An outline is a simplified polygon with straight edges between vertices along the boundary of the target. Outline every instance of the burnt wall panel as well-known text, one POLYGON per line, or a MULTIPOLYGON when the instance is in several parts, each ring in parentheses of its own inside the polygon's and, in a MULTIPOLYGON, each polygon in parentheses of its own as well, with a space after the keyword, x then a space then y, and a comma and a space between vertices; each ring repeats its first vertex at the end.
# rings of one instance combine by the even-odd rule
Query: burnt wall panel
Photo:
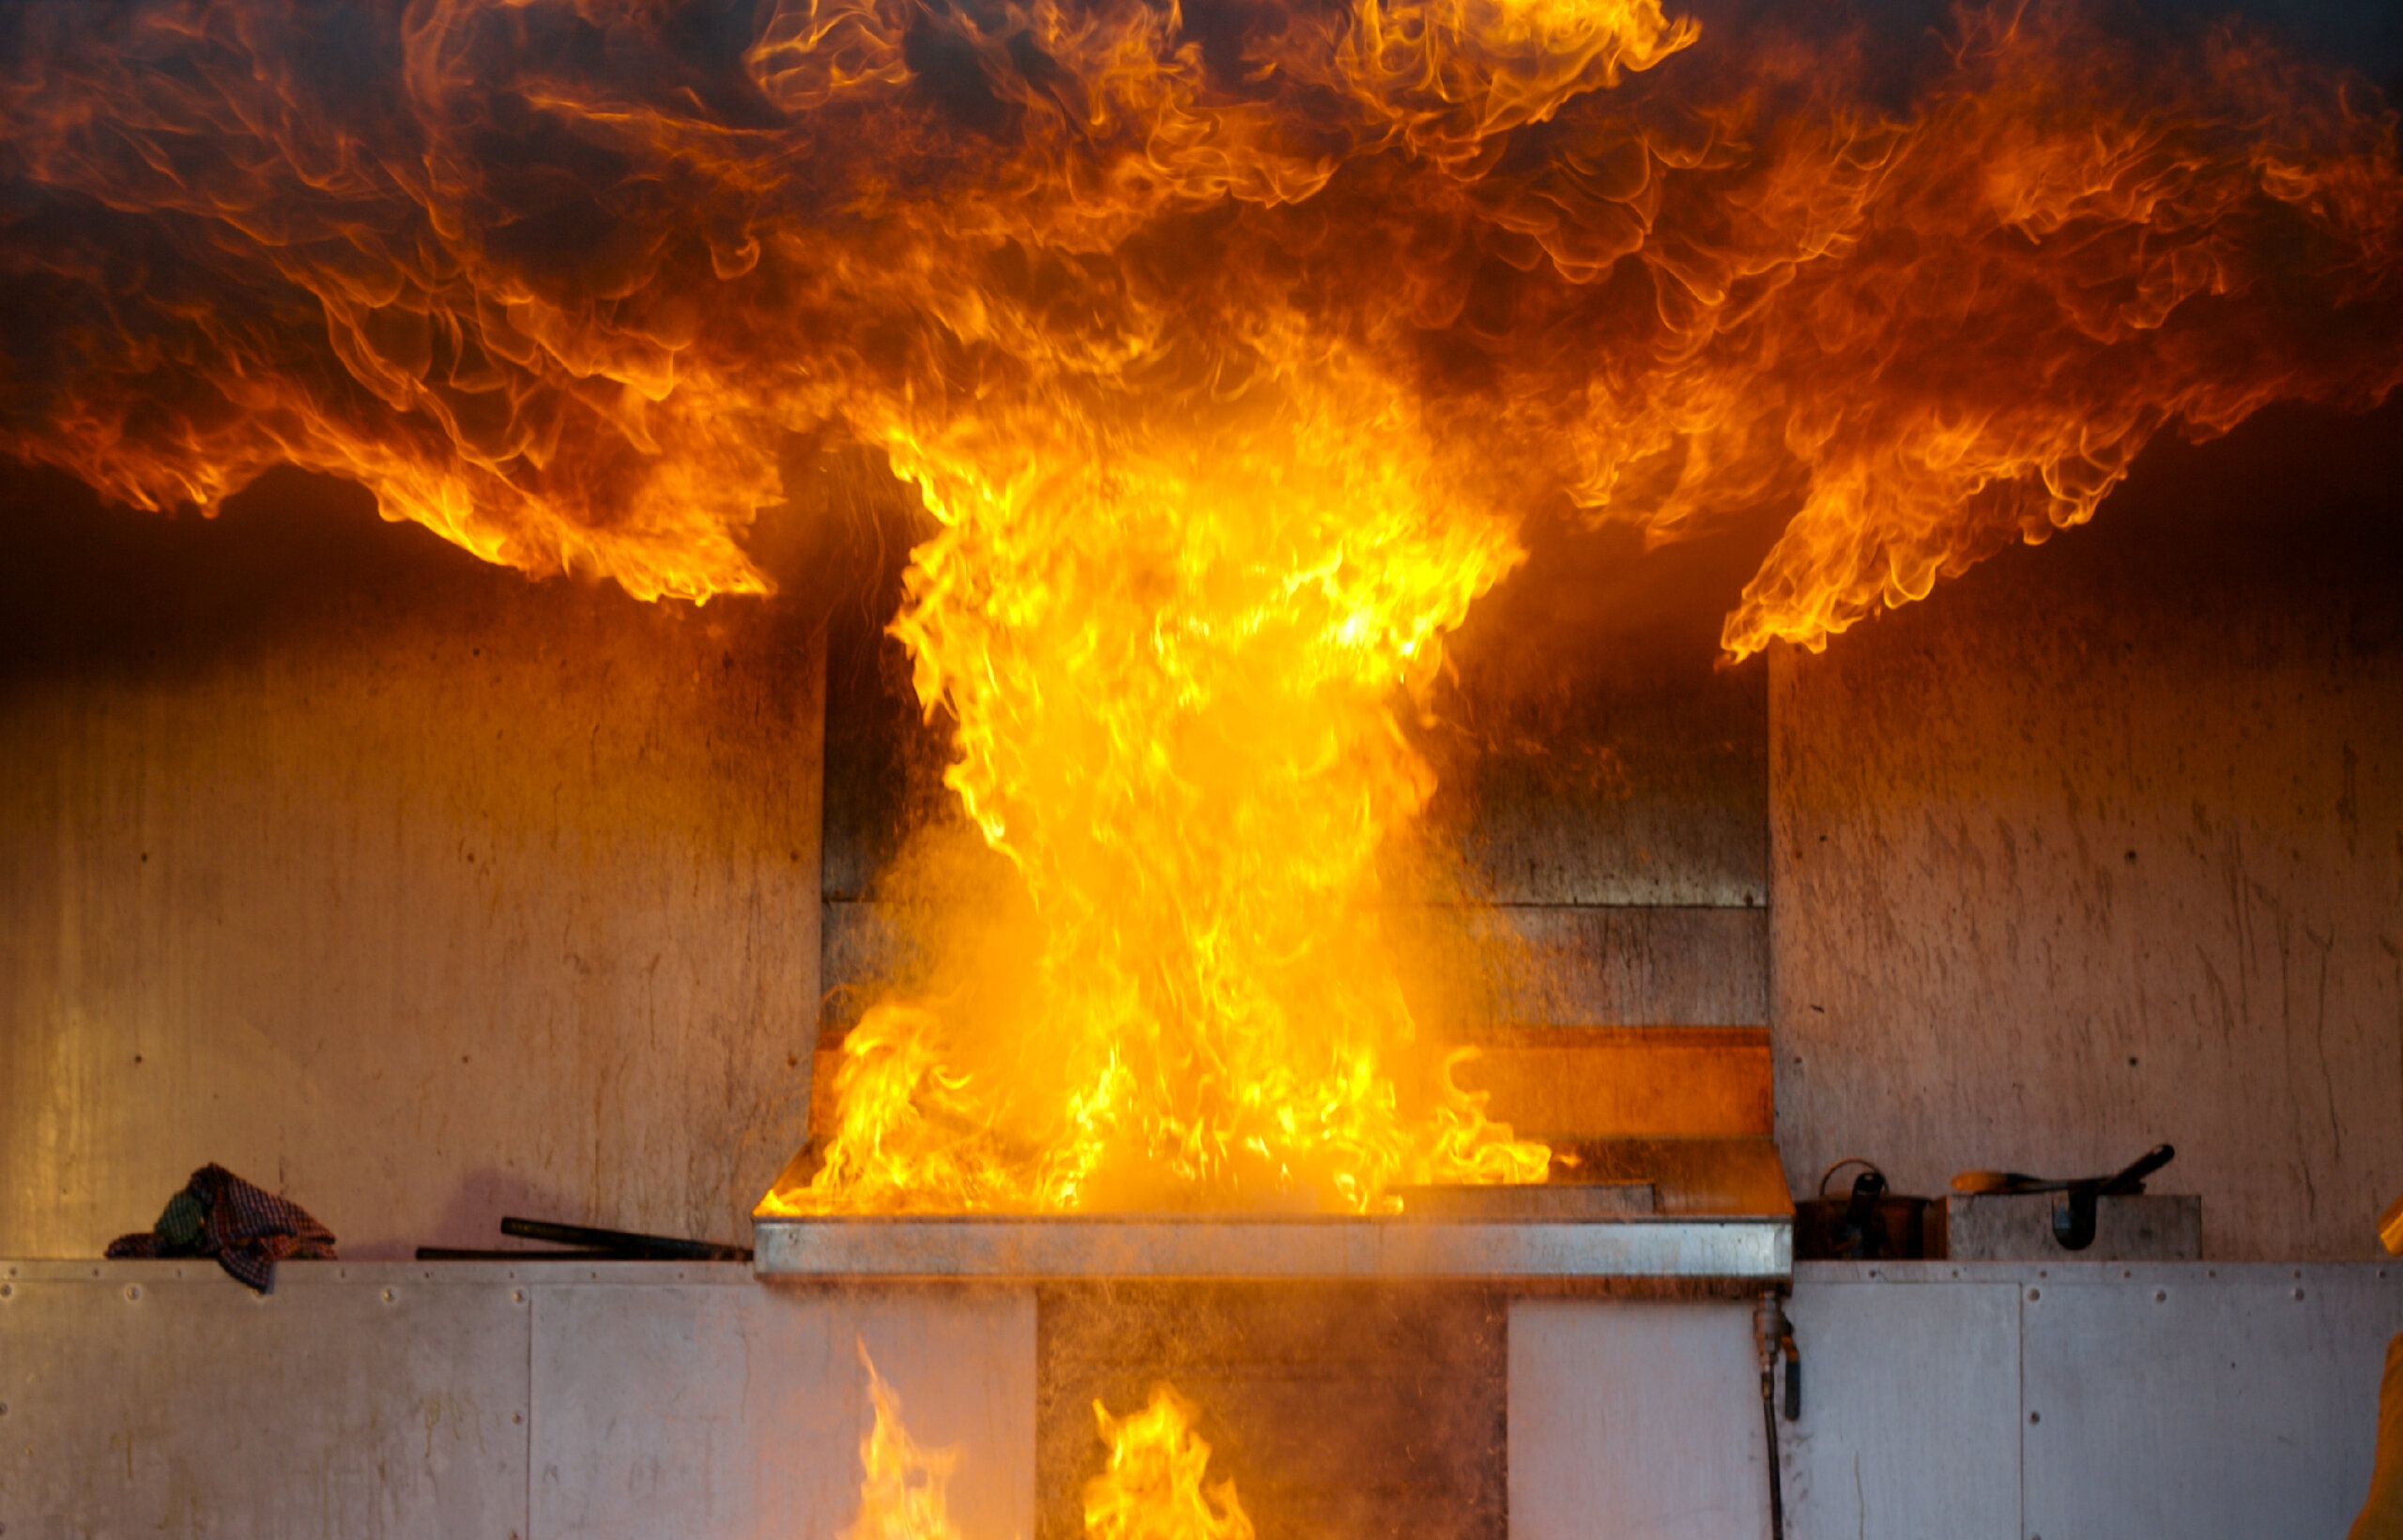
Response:
POLYGON ((2375 1218, 2403 1181, 2403 410, 2359 419, 2279 412, 2212 446, 2162 446, 2089 526, 1997 557, 1917 604, 1839 636, 1822 656, 1779 656, 1773 684, 1776 1033, 1780 1144, 1798 1189, 1843 1154, 1877 1159, 1902 1192, 1934 1193, 1963 1167, 2004 1167, 2071 1176, 2117 1168, 2158 1140, 2180 1150, 2153 1190, 2201 1194, 2206 1257, 2334 1258, 2376 1255, 2375 1218))
POLYGON ((94 1256, 112 1235, 146 1227, 194 1167, 213 1159, 311 1208, 354 1258, 402 1255, 418 1243, 490 1245, 504 1212, 742 1240, 749 1208, 802 1137, 817 988, 819 622, 787 600, 646 604, 588 581, 532 582, 375 516, 356 488, 280 477, 212 521, 103 510, 72 482, 20 475, 0 503, 12 555, 0 618, 0 1251, 18 1256, 94 1256))
POLYGON ((1641 658, 1599 674, 1564 658, 1521 664, 1524 672, 1557 681, 1538 688, 1474 666, 1488 640, 1474 629, 1462 641, 1471 670, 1445 702, 1477 724, 1465 740, 1431 734, 1442 781, 1428 812, 1429 829, 1458 862, 1442 874, 1468 897, 1513 907, 1760 907, 1768 900, 1766 669, 1719 670, 1708 637, 1683 637, 1684 648, 1653 643, 1641 658), (1471 701, 1471 689, 1491 690, 1491 699, 1471 701))
POLYGON ((1119 1417, 1143 1408, 1155 1386, 1165 1382, 1201 1409, 1196 1432, 1212 1449, 1209 1482, 1231 1481, 1263 1540, 1318 1535, 1332 1540, 1409 1535, 1415 1540, 1507 1540, 1508 1301, 1482 1289, 1430 1287, 1124 1283, 1045 1288, 1038 1293, 1036 1448, 1037 1540, 1074 1540, 1084 1533, 1080 1493, 1106 1460, 1093 1408, 1096 1400, 1119 1417))
MULTIPOLYGON (((1768 1007, 1767 668, 1722 666, 1716 644, 1717 619, 1757 555, 1756 530, 1646 553, 1631 535, 1538 517, 1526 526, 1532 559, 1479 603, 1448 645, 1448 672, 1424 701, 1397 703, 1437 785, 1421 820, 1386 853, 1392 931, 1419 1020, 1436 1033, 1494 1025, 1766 1026, 1768 1007)), ((836 607, 828 636, 822 973, 828 1031, 841 1033, 916 954, 889 904, 911 831, 933 825, 959 836, 958 806, 941 780, 950 755, 947 722, 926 720, 911 694, 908 655, 882 629, 899 605, 910 547, 932 529, 906 491, 864 468, 852 482, 862 513, 849 554, 857 597, 836 607)))
POLYGON ((1768 1006, 1768 914, 1759 908, 1472 905, 1396 911, 1391 922, 1409 964, 1405 978, 1419 1019, 1439 1033, 1497 1025, 1742 1027, 1766 1025, 1768 1006))

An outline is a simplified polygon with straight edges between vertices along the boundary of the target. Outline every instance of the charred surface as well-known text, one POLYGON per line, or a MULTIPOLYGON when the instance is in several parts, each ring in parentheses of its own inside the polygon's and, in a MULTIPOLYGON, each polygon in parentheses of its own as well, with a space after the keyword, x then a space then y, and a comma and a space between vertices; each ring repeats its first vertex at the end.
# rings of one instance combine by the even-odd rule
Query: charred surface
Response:
POLYGON ((1093 1402, 1121 1415, 1140 1405, 1164 1380, 1203 1408, 1198 1432, 1212 1447, 1211 1480, 1232 1479, 1263 1540, 1503 1540, 1507 1533, 1507 1304, 1501 1294, 1479 1288, 1313 1285, 1117 1285, 1042 1288, 1037 1309, 1037 1540, 1077 1540, 1085 1533, 1079 1496, 1103 1461, 1093 1402))

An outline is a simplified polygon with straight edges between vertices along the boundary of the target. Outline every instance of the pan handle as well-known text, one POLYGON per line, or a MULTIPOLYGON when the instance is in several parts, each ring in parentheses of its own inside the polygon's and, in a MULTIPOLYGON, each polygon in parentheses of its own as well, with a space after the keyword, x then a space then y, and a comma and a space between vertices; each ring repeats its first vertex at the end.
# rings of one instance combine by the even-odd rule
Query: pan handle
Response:
POLYGON ((2166 1142, 2155 1146, 2143 1156, 2100 1185, 2100 1194, 2117 1196, 2141 1193, 2145 1179, 2171 1162, 2175 1156, 2174 1147, 2166 1142))

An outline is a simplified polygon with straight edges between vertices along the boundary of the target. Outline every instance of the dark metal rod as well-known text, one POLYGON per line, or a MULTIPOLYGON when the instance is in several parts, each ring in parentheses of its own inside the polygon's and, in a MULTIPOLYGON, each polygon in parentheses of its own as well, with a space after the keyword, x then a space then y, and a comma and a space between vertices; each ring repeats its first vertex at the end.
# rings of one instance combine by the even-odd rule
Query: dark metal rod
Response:
POLYGON ((415 1253, 417 1260, 545 1261, 625 1260, 631 1258, 622 1251, 593 1249, 483 1249, 434 1246, 419 1246, 415 1253))
POLYGON ((513 1217, 503 1217, 500 1227, 502 1234, 570 1246, 601 1248, 620 1256, 657 1259, 753 1261, 752 1248, 724 1245, 711 1243, 513 1217))
POLYGON ((1761 1402, 1766 1440, 1771 1540, 1783 1540, 1784 1532, 1775 1386, 1775 1370, 1782 1344, 1791 1344, 1792 1331, 1777 1293, 1762 1294, 1755 1314, 1755 1340, 1759 1358, 1761 1402))

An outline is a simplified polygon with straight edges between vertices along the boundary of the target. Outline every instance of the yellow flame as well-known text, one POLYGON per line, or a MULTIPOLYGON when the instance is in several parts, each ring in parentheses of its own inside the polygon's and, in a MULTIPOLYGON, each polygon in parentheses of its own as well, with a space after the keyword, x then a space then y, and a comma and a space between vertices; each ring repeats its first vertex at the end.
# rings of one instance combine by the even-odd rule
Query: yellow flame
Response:
POLYGON ((1240 1504, 1232 1480, 1204 1485, 1211 1447, 1191 1430, 1198 1410, 1167 1384, 1160 1384, 1142 1410, 1114 1418, 1099 1400, 1093 1404, 1101 1438, 1110 1450, 1106 1470, 1087 1484, 1082 1497, 1087 1540, 1251 1540, 1255 1529, 1240 1504))
POLYGON ((1433 1124, 1414 1127, 1398 1113, 1389 1068, 1414 1032, 1378 919, 1377 852, 1429 796, 1431 776, 1399 732, 1392 701, 1432 681, 1444 633, 1520 557, 1507 521, 1478 510, 1466 479, 1439 460, 1402 392, 1295 325, 1262 329, 1260 374, 1163 422, 1141 397, 1103 413, 1062 391, 1037 410, 961 419, 886 442, 944 528, 916 557, 898 633, 911 646, 921 700, 956 715, 959 758, 945 776, 987 840, 1016 865, 1038 922, 1032 989, 1006 1008, 992 988, 872 1008, 846 1047, 837 1135, 809 1192, 773 1194, 768 1212, 1290 1201, 1358 1211, 1393 1180, 1540 1180, 1548 1158, 1455 1097, 1433 1124))
POLYGON ((867 1372, 875 1415, 872 1429, 862 1439, 861 1456, 864 1473, 857 1518, 842 1532, 841 1540, 961 1540, 960 1532, 948 1516, 945 1487, 960 1458, 957 1450, 925 1450, 914 1441, 900 1420, 900 1400, 882 1378, 862 1344, 858 1353, 867 1372))
MULTIPOLYGON (((1211 1446, 1191 1430, 1199 1410, 1165 1383, 1156 1386, 1143 1410, 1114 1418, 1100 1401, 1093 1403, 1100 1436, 1109 1452, 1105 1470, 1087 1484, 1081 1498, 1088 1540, 1251 1540, 1254 1531, 1231 1481, 1206 1484, 1211 1446)), ((841 1540, 961 1540, 961 1532, 948 1514, 946 1487, 961 1458, 957 1449, 929 1451, 919 1446, 902 1424, 900 1400, 878 1371, 863 1345, 858 1351, 868 1375, 876 1420, 860 1445, 863 1475, 857 1518, 842 1532, 841 1540)))

